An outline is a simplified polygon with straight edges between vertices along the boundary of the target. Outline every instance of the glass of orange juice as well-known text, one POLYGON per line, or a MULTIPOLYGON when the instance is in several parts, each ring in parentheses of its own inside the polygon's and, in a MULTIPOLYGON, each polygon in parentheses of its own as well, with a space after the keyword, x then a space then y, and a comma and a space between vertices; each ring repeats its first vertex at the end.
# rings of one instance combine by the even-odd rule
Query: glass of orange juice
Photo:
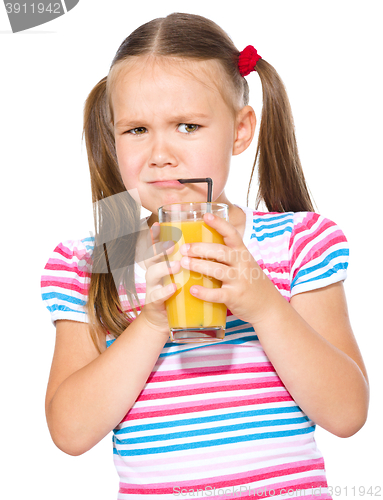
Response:
MULTIPOLYGON (((220 288, 222 284, 219 280, 181 267, 181 271, 174 275, 165 276, 163 285, 165 286, 174 281, 177 285, 177 290, 165 303, 168 317, 171 341, 183 343, 208 342, 223 340, 225 334, 227 307, 221 303, 210 303, 193 296, 190 292, 191 285, 200 285, 207 288, 220 288)), ((180 252, 180 248, 184 243, 204 242, 224 244, 223 237, 215 230, 204 223, 203 216, 207 211, 228 221, 228 205, 215 202, 186 202, 164 205, 158 209, 160 228, 160 238, 162 242, 172 240, 176 243, 173 252, 167 256, 169 261, 180 260, 183 256, 180 252)))

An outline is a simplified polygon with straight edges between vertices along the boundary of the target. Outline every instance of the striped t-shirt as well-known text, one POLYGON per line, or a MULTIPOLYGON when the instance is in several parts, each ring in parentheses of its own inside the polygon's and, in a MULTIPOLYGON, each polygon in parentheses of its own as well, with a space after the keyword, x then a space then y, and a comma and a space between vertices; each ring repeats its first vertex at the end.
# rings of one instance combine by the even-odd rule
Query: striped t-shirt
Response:
MULTIPOLYGON (((270 498, 331 499, 327 488, 324 461, 314 439, 315 424, 300 408, 292 398, 267 357, 251 324, 243 322, 228 311, 225 339, 217 343, 199 344, 167 343, 136 402, 113 432, 113 449, 115 466, 120 477, 118 500, 142 498, 168 500, 176 498, 270 498)), ((264 272, 288 301, 295 294, 327 286, 346 278, 349 251, 346 237, 335 223, 315 213, 308 212, 288 213, 262 213, 240 206, 246 214, 246 226, 243 241, 264 272)), ((84 264, 91 258, 94 242, 91 237, 80 241, 69 241, 59 244, 45 267, 42 279, 42 296, 51 314, 52 321, 63 319, 88 322, 85 308, 90 277, 84 264)), ((136 289, 142 306, 145 299, 145 271, 136 263, 135 268, 136 289)), ((124 310, 130 310, 126 295, 120 297, 124 310)), ((107 347, 115 340, 108 334, 107 347)))

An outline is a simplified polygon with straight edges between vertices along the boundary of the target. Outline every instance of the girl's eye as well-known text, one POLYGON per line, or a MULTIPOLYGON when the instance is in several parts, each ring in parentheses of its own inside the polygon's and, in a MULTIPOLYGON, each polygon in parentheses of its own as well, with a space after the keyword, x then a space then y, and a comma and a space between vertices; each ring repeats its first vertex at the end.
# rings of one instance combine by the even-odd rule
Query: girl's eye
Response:
POLYGON ((197 131, 199 127, 199 125, 193 124, 188 124, 182 123, 178 125, 178 130, 183 133, 191 133, 197 131))
POLYGON ((136 127, 136 128, 129 130, 126 132, 135 135, 141 135, 145 133, 146 132, 146 128, 144 127, 136 127))

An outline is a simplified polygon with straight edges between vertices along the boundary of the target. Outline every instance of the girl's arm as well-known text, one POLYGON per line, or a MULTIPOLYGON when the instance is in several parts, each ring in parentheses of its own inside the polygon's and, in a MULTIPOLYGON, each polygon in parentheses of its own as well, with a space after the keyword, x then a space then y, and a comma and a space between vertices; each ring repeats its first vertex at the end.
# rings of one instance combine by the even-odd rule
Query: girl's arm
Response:
MULTIPOLYGON (((189 291, 202 300, 226 304, 233 315, 245 322, 252 324, 265 352, 288 391, 308 417, 333 434, 344 437, 351 436, 363 426, 367 416, 369 397, 369 387, 366 371, 350 325, 342 281, 315 290, 294 294, 289 304, 243 243, 242 238, 234 226, 220 217, 209 218, 210 214, 206 214, 203 221, 223 235, 225 245, 206 243, 195 243, 179 247, 185 257, 181 259, 181 265, 190 270, 214 277, 223 282, 221 288, 208 289, 202 286, 192 286, 189 291), (209 260, 214 255, 215 262, 209 260)), ((289 253, 299 257, 301 263, 307 257, 302 275, 308 280, 307 267, 320 253, 321 239, 325 230, 327 239, 322 246, 335 245, 346 241, 344 236, 331 221, 323 218, 319 222, 320 229, 316 248, 311 247, 309 238, 303 241, 299 237, 302 232, 302 224, 296 242, 291 241, 289 253)), ((330 275, 337 271, 329 263, 330 275)), ((318 221, 319 216, 312 214, 312 219, 318 221)), ((341 270, 347 267, 344 261, 341 270)), ((313 228, 318 231, 318 224, 313 228)), ((344 259, 348 252, 343 252, 344 259)))
POLYGON ((66 320, 57 321, 55 350, 46 395, 46 418, 53 441, 61 450, 71 455, 79 455, 89 450, 117 426, 132 406, 146 382, 169 336, 168 329, 161 330, 151 325, 141 313, 123 333, 106 350, 105 337, 100 342, 101 356, 97 351, 90 337, 87 324, 66 320))
POLYGON ((79 455, 89 450, 118 425, 133 405, 144 386, 165 344, 169 338, 169 328, 165 303, 176 291, 175 285, 162 286, 163 278, 173 272, 173 268, 169 269, 164 257, 164 253, 170 253, 175 249, 159 242, 160 228, 158 223, 152 227, 153 244, 145 254, 146 284, 145 304, 138 316, 106 350, 105 335, 100 334, 99 344, 101 355, 97 350, 90 337, 88 324, 66 320, 56 320, 56 343, 46 397, 46 414, 48 426, 53 440, 60 449, 71 455, 79 455))
POLYGON ((286 387, 296 402, 311 420, 330 432, 340 437, 348 437, 356 433, 366 422, 369 398, 369 387, 367 373, 350 325, 342 281, 323 288, 299 294, 292 297, 290 304, 281 296, 277 290, 270 287, 269 307, 253 326, 266 353, 286 387))
MULTIPOLYGON (((223 283, 220 288, 209 289, 202 286, 192 286, 189 292, 203 300, 226 304, 231 313, 243 321, 252 324, 265 352, 290 394, 309 418, 335 435, 346 437, 352 435, 360 429, 366 421, 369 398, 369 387, 366 371, 350 325, 342 281, 316 290, 298 293, 288 302, 263 270, 245 245, 241 236, 235 227, 224 219, 206 214, 203 221, 223 235, 225 245, 206 243, 194 243, 180 247, 180 251, 184 256, 181 260, 182 267, 219 279, 223 283), (208 260, 214 255, 215 261, 208 260)), ((331 246, 344 244, 346 239, 334 223, 315 214, 310 214, 312 224, 306 227, 299 221, 306 213, 298 213, 296 221, 298 228, 295 239, 290 239, 289 255, 297 257, 306 265, 301 274, 308 280, 311 261, 331 246), (311 244, 313 240, 300 238, 303 230, 305 235, 316 231, 315 249, 311 244)), ((345 274, 336 275, 338 267, 333 268, 330 261, 328 275, 336 278, 345 274)), ((343 259, 348 255, 347 249, 343 248, 343 259)), ((340 269, 347 269, 345 261, 340 269)))

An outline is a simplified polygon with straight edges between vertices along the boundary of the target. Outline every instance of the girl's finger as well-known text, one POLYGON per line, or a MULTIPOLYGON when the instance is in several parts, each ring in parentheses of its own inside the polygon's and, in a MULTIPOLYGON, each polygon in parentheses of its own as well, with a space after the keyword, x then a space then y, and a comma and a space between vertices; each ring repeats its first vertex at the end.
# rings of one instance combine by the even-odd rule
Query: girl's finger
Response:
POLYGON ((162 260, 166 260, 168 256, 172 254, 174 250, 174 242, 169 241, 167 242, 158 242, 148 248, 144 254, 143 259, 147 267, 153 264, 162 260))
POLYGON ((222 288, 218 288, 210 289, 200 286, 193 285, 190 289, 190 294, 195 297, 204 301, 215 303, 225 303, 225 290, 222 288))
POLYGON ((243 241, 239 233, 235 227, 229 222, 222 218, 209 213, 210 214, 204 214, 204 222, 209 226, 215 229, 218 233, 222 235, 224 239, 225 245, 232 248, 238 248, 243 246, 243 241))
POLYGON ((146 278, 146 288, 147 292, 146 299, 146 303, 159 301, 160 302, 166 300, 176 291, 177 287, 172 273, 180 271, 180 266, 179 261, 173 261, 173 266, 169 266, 169 270, 166 262, 164 262, 151 266, 146 273, 145 280, 146 278), (163 286, 163 278, 170 275, 172 283, 169 283, 165 286, 163 286))
POLYGON ((153 245, 158 242, 159 242, 160 234, 160 224, 157 222, 155 222, 151 227, 150 229, 149 229, 152 242, 153 245))
POLYGON ((147 286, 152 287, 162 285, 162 279, 165 277, 170 275, 173 282, 173 274, 177 273, 181 270, 181 266, 179 261, 165 261, 153 265, 149 267, 146 273, 146 280, 147 286))
POLYGON ((181 267, 216 279, 220 281, 227 281, 228 277, 228 270, 233 268, 228 268, 228 266, 216 262, 212 262, 207 260, 197 259, 188 259, 187 257, 183 257, 180 262, 181 267))
POLYGON ((145 305, 148 305, 149 303, 153 303, 155 304, 157 302, 162 303, 170 297, 176 290, 176 285, 172 283, 165 287, 161 286, 152 289, 146 297, 145 305))
POLYGON ((191 244, 181 246, 180 249, 181 254, 186 256, 203 258, 204 259, 211 259, 228 265, 231 264, 231 255, 236 252, 227 246, 216 243, 189 243, 191 244))

